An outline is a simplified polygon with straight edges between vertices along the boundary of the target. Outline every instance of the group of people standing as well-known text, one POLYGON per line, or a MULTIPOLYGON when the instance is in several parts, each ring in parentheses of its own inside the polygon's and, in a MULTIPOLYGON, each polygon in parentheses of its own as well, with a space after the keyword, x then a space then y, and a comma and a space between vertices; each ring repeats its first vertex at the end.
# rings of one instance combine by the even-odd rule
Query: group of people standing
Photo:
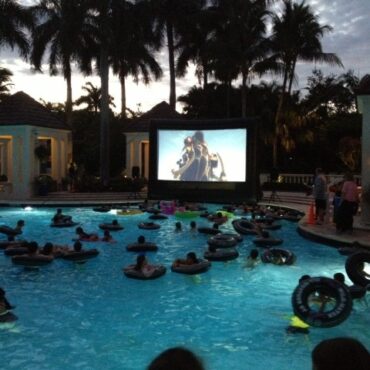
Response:
POLYGON ((344 180, 332 185, 328 188, 327 179, 322 168, 317 168, 315 172, 315 177, 313 190, 313 194, 315 199, 316 213, 316 223, 320 225, 324 223, 325 217, 329 206, 328 203, 328 190, 334 192, 333 205, 333 221, 336 225, 337 232, 352 232, 353 228, 353 216, 357 214, 359 203, 359 194, 357 185, 352 174, 347 172, 342 179, 344 180))

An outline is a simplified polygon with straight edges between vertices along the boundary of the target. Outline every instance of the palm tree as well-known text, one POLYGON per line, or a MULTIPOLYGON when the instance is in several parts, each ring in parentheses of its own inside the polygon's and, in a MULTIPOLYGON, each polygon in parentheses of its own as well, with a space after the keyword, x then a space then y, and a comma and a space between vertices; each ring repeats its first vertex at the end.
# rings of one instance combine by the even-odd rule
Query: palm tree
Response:
POLYGON ((211 71, 210 66, 212 56, 210 46, 211 37, 214 30, 213 21, 213 15, 209 8, 202 9, 188 20, 193 24, 180 35, 178 44, 177 45, 179 55, 177 59, 176 70, 177 77, 183 77, 186 73, 190 62, 194 63, 196 67, 195 73, 200 84, 203 79, 203 89, 206 89, 208 84, 208 77, 211 71))
POLYGON ((215 34, 215 39, 216 47, 221 51, 219 57, 224 59, 226 55, 237 74, 242 76, 242 116, 246 117, 246 104, 247 82, 253 73, 257 72, 260 74, 265 70, 261 67, 267 65, 261 63, 266 57, 268 50, 268 43, 265 37, 267 18, 269 14, 266 2, 253 0, 214 0, 215 10, 219 17, 219 25, 216 29, 215 34))
POLYGON ((57 113, 61 115, 65 114, 65 104, 61 103, 56 103, 45 101, 44 99, 40 98, 40 101, 42 105, 50 111, 54 113, 57 113))
POLYGON ((9 69, 3 68, 0 67, 0 103, 9 93, 10 87, 14 85, 10 82, 11 80, 11 76, 13 76, 13 74, 9 69))
POLYGON ((126 92, 125 83, 126 79, 129 75, 133 76, 135 82, 138 83, 141 74, 142 80, 146 85, 150 82, 152 74, 155 79, 159 79, 162 75, 162 70, 153 55, 154 51, 158 49, 160 44, 158 40, 153 35, 151 22, 151 18, 145 3, 138 3, 135 5, 127 1, 123 0, 113 4, 111 25, 112 29, 112 38, 109 53, 112 66, 113 72, 119 76, 121 87, 121 117, 126 119, 126 92))
POLYGON ((33 45, 31 57, 31 61, 37 71, 41 71, 42 67, 42 59, 48 48, 49 71, 51 75, 56 75, 60 68, 67 85, 67 91, 66 108, 67 122, 71 124, 72 104, 72 63, 77 62, 84 71, 89 72, 89 65, 85 58, 88 51, 94 44, 94 38, 95 30, 91 22, 91 18, 89 15, 89 5, 87 0, 41 0, 36 6, 32 7, 32 11, 38 18, 38 23, 33 32, 33 45))
POLYGON ((110 130, 109 126, 110 122, 109 117, 109 55, 110 45, 113 39, 111 23, 112 19, 112 7, 116 4, 120 2, 120 0, 91 0, 92 12, 94 16, 94 25, 97 31, 97 48, 94 56, 96 61, 101 83, 100 119, 100 177, 101 181, 104 186, 108 186, 110 172, 109 167, 110 160, 109 143, 109 134, 110 130))
POLYGON ((283 63, 283 85, 275 120, 275 127, 276 133, 273 148, 273 166, 277 167, 277 150, 279 133, 285 97, 290 95, 291 90, 294 79, 296 63, 300 60, 308 62, 319 62, 342 66, 340 59, 334 53, 324 53, 322 50, 321 40, 325 33, 333 30, 329 25, 320 25, 318 18, 313 12, 310 6, 306 5, 304 1, 300 4, 293 3, 291 0, 284 0, 283 14, 281 16, 273 15, 273 26, 271 39, 273 54, 269 60, 283 63))
POLYGON ((29 50, 29 43, 25 29, 32 29, 34 24, 32 15, 28 8, 22 5, 18 4, 18 2, 13 0, 0 0, 0 46, 7 46, 14 50, 14 48, 18 48, 22 57, 27 57, 29 50))
MULTIPOLYGON (((94 85, 90 82, 87 82, 82 88, 86 93, 86 95, 83 95, 74 102, 74 104, 78 106, 82 104, 86 104, 87 106, 87 110, 90 111, 94 112, 96 115, 99 110, 101 103, 101 89, 94 85)), ((109 96, 109 105, 115 107, 115 105, 113 101, 115 99, 111 96, 109 96)))
POLYGON ((193 15, 199 12, 203 7, 206 1, 202 0, 184 0, 180 1, 166 0, 150 0, 152 7, 152 14, 154 15, 156 23, 156 28, 163 40, 165 35, 166 35, 167 46, 168 50, 170 81, 170 89, 169 104, 174 110, 176 106, 176 92, 175 55, 177 47, 177 42, 181 34, 185 32, 189 32, 189 27, 191 27, 191 22, 189 22, 193 15))

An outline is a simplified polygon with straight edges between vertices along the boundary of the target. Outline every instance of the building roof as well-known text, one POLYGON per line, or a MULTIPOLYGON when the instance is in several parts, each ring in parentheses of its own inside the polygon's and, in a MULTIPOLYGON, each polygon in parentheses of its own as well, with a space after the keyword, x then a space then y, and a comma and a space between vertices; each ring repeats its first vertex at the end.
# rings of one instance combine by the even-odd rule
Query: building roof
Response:
POLYGON ((154 119, 178 119, 183 116, 174 109, 166 102, 162 100, 162 102, 156 105, 151 109, 138 118, 126 122, 124 126, 124 132, 149 132, 150 121, 154 119))
POLYGON ((20 91, 6 98, 0 104, 0 126, 15 125, 29 125, 56 129, 71 130, 64 122, 60 120, 51 112, 40 103, 22 91, 20 91))
POLYGON ((366 74, 361 80, 358 87, 355 91, 357 95, 370 95, 370 75, 368 74, 366 74))

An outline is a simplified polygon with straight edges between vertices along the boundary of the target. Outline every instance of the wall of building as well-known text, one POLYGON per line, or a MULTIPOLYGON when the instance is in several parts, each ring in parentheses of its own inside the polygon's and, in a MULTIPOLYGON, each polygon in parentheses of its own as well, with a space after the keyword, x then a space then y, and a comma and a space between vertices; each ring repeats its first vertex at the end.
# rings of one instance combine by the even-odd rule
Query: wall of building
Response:
POLYGON ((35 179, 39 174, 40 167, 38 158, 34 154, 35 148, 40 138, 50 138, 52 145, 51 159, 52 157, 51 175, 59 184, 63 177, 67 177, 68 162, 72 155, 72 149, 71 136, 69 131, 25 125, 19 126, 0 126, 0 139, 2 146, 2 151, 7 154, 4 157, 7 163, 3 166, 9 181, 0 187, 0 198, 12 200, 26 200, 33 196, 35 179))
POLYGON ((138 132, 134 133, 125 133, 126 137, 126 167, 127 175, 131 177, 132 175, 133 167, 139 167, 139 174, 147 178, 149 177, 149 133, 145 132, 138 132), (144 150, 142 150, 142 144, 145 143, 144 150))

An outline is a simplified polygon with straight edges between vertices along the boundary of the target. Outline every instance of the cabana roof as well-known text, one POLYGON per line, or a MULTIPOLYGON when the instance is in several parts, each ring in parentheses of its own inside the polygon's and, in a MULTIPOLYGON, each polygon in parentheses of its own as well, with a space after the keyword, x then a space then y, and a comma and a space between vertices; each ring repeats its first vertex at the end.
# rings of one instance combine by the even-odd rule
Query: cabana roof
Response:
POLYGON ((124 132, 149 132, 150 121, 154 119, 179 119, 183 116, 174 109, 166 102, 162 100, 162 102, 156 105, 151 109, 138 118, 132 120, 125 123, 124 132))
POLYGON ((69 126, 58 118, 44 106, 22 91, 20 91, 4 99, 0 104, 0 126, 19 125, 27 125, 57 129, 70 130, 69 126))

